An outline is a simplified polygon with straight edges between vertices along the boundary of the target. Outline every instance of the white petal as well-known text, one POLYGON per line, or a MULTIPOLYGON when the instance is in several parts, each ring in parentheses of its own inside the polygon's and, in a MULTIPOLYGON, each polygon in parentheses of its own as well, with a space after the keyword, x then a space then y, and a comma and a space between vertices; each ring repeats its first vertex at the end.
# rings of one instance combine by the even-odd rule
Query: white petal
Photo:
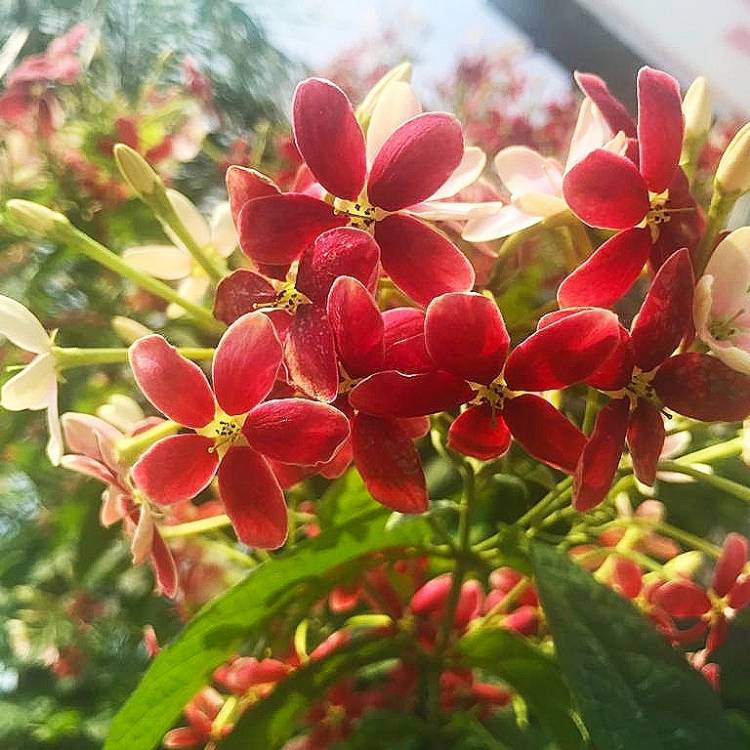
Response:
POLYGON ((483 171, 486 163, 486 155, 479 147, 466 147, 461 162, 448 179, 428 200, 437 200, 450 197, 472 184, 479 178, 483 171))
POLYGON ((160 279, 169 281, 181 279, 190 274, 192 266, 192 256, 183 248, 171 245, 146 245, 127 249, 123 253, 123 259, 131 267, 160 279))
POLYGON ((127 496, 119 492, 114 488, 107 488, 102 495, 102 505, 100 511, 100 522, 106 528, 119 521, 125 517, 127 510, 128 500, 127 496))
POLYGON ((232 218, 230 206, 228 202, 223 202, 216 207, 213 212, 210 223, 211 229, 211 243, 216 252, 220 255, 225 258, 230 256, 238 244, 238 240, 237 233, 232 218))
POLYGON ((38 354, 49 351, 51 345, 48 334, 37 318, 24 306, 10 297, 0 295, 0 334, 22 349, 38 354))
POLYGON ((0 405, 4 408, 12 411, 45 409, 49 400, 50 388, 56 384, 53 354, 40 354, 31 363, 5 383, 0 394, 0 405))
POLYGON ((465 221, 469 219, 494 214, 503 204, 495 202, 482 202, 478 203, 447 201, 435 201, 429 200, 409 208, 407 212, 429 221, 465 221))
MULTIPOLYGON (((197 208, 184 194, 172 189, 167 189, 167 195, 169 200, 180 219, 196 243, 202 248, 211 242, 210 227, 197 208)), ((167 228, 165 228, 170 239, 179 244, 179 240, 175 238, 173 232, 167 228)))
POLYGON ((535 193, 532 192, 521 195, 514 195, 512 198, 512 204, 521 211, 526 214, 544 217, 553 216, 567 209, 567 205, 563 199, 559 197, 542 193, 535 193))
POLYGON ((48 393, 47 416, 49 435, 46 451, 49 459, 54 466, 59 465, 63 455, 64 449, 62 431, 60 423, 57 399, 57 384, 55 380, 52 385, 48 393))
POLYGON ((729 367, 732 369, 745 374, 750 374, 750 353, 743 349, 731 345, 729 342, 724 341, 720 342, 716 342, 711 348, 714 354, 729 367))
POLYGON ((546 193, 552 195, 559 195, 560 189, 560 174, 555 174, 556 168, 551 160, 545 158, 537 152, 525 146, 511 146, 500 151, 496 156, 494 162, 496 171, 510 194, 519 195, 530 192, 546 193))
POLYGON ((128 434, 144 417, 143 412, 138 403, 128 396, 121 394, 115 394, 109 397, 108 403, 104 404, 97 409, 97 414, 101 419, 105 420, 123 432, 128 434))
POLYGON ((422 109, 420 104, 409 83, 402 81, 393 81, 387 85, 379 97, 372 114, 366 137, 366 151, 368 164, 372 163, 379 150, 391 134, 402 124, 413 117, 421 113, 422 109))
POLYGON ((686 452, 692 441, 692 437, 689 431, 683 430, 678 432, 670 434, 666 436, 660 458, 665 459, 673 458, 681 455, 686 452))
POLYGON ((699 280, 695 288, 693 304, 693 316, 696 333, 706 344, 711 337, 709 331, 711 320, 711 310, 713 298, 713 291, 714 277, 711 275, 704 275, 699 280))
MULTIPOLYGON (((182 280, 178 286, 177 290, 181 297, 191 302, 200 303, 203 299, 209 287, 209 279, 205 276, 193 276, 191 275, 182 280)), ((175 303, 170 303, 167 308, 167 316, 172 319, 179 318, 185 314, 184 309, 175 303)))
POLYGON ((512 205, 505 205, 491 215, 469 220, 466 225, 462 234, 462 238, 471 242, 482 242, 505 237, 532 226, 540 222, 543 217, 526 214, 512 205))
POLYGON ((612 138, 612 132, 596 106, 587 96, 582 102, 572 137, 565 167, 566 172, 592 151, 601 147, 612 138))
POLYGON ((627 150, 628 140, 623 131, 619 131, 613 137, 602 146, 603 149, 619 155, 624 156, 627 150))
POLYGON ((733 316, 742 309, 747 309, 750 302, 748 290, 750 286, 750 227, 743 227, 732 232, 716 247, 706 268, 706 273, 714 277, 712 309, 712 319, 725 319, 733 316))

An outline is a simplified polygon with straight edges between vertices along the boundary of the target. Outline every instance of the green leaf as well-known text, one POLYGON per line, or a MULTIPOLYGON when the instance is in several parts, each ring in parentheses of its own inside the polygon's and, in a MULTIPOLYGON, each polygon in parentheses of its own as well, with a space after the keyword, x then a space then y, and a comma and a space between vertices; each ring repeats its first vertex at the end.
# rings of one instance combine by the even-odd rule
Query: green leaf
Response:
POLYGON ((364 485, 358 472, 350 469, 345 475, 330 484, 316 506, 316 514, 321 527, 325 529, 340 525, 357 516, 367 511, 373 511, 383 508, 370 495, 364 485))
POLYGON ((337 582, 336 576, 324 577, 332 570, 374 551, 417 545, 423 542, 428 532, 427 524, 420 518, 386 531, 388 512, 381 508, 354 518, 347 523, 329 531, 260 566, 238 585, 203 608, 171 645, 164 649, 155 660, 135 691, 114 719, 104 750, 152 750, 178 717, 186 703, 209 681, 212 671, 229 657, 254 633, 290 608, 310 606, 337 582))
POLYGON ((716 695, 709 685, 630 603, 609 588, 601 585, 567 556, 550 547, 534 545, 533 559, 539 594, 555 643, 561 667, 575 697, 594 745, 609 750, 703 750, 707 748, 738 750, 740 746, 716 695))
POLYGON ((563 750, 576 750, 581 747, 583 739, 571 715, 572 707, 571 695, 556 662, 526 640, 509 631, 498 629, 482 629, 469 634, 462 639, 459 645, 460 651, 468 665, 481 669, 502 679, 516 690, 548 733, 563 750))

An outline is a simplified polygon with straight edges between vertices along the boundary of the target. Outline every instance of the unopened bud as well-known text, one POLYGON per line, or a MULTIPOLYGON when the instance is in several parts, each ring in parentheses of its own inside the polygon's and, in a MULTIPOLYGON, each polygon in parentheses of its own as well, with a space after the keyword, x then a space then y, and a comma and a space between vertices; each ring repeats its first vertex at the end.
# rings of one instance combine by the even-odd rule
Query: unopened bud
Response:
POLYGON ((393 623, 392 619, 386 614, 370 613, 355 615, 347 619, 344 626, 351 629, 362 629, 383 628, 391 626, 393 623))
POLYGON ((115 145, 114 150, 115 161, 123 177, 132 189, 142 198, 146 198, 153 194, 156 188, 161 182, 159 177, 144 158, 137 151, 126 145, 121 143, 115 145))
POLYGON ((118 337, 126 344, 130 345, 140 338, 154 332, 138 321, 122 316, 113 316, 111 323, 112 328, 118 337))
POLYGON ((688 89, 683 100, 682 108, 685 120, 685 137, 703 139, 710 129, 713 115, 712 110, 709 84, 705 77, 697 77, 688 89))
POLYGON ((21 199, 11 199, 6 204, 7 210, 15 220, 26 228, 43 235, 49 235, 56 227, 67 226, 69 222, 66 216, 37 203, 21 199))
POLYGON ((380 96, 388 85, 395 81, 411 82, 412 67, 410 62, 403 62, 387 72, 377 81, 364 98, 356 111, 356 117, 363 129, 366 130, 375 107, 380 96))
POLYGON ((716 174, 716 183, 718 188, 725 193, 743 193, 750 190, 750 122, 741 128, 730 142, 720 160, 716 174))

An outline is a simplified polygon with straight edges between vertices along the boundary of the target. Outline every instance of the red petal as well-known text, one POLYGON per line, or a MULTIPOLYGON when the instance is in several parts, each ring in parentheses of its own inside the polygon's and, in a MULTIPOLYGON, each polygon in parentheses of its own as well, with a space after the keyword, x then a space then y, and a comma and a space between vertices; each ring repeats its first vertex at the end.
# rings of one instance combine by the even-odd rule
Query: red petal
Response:
POLYGON ((365 146, 364 136, 354 114, 351 103, 345 93, 330 81, 316 78, 310 78, 300 83, 295 90, 292 107, 293 128, 296 145, 305 162, 321 185, 334 196, 351 200, 357 199, 363 187, 366 173, 365 146))
POLYGON ((352 422, 352 439, 354 462, 369 492, 377 501, 394 510, 404 513, 420 513, 427 509, 428 498, 425 478, 418 453, 411 439, 397 420, 378 418, 357 413, 352 422))
POLYGON ((151 549, 151 559, 158 587, 164 595, 170 598, 174 598, 177 592, 178 584, 178 576, 175 561, 170 549, 164 541, 161 535, 155 529, 153 537, 151 549))
POLYGON ((221 464, 218 475, 219 489, 225 508, 240 541, 249 546, 275 550, 284 544, 287 534, 287 509, 283 493, 267 461, 251 448, 234 446, 228 451, 221 464))
POLYGON ((691 580, 680 579, 666 582, 655 591, 652 598, 653 604, 661 608, 673 617, 682 618, 700 617, 711 609, 711 604, 706 592, 691 580))
POLYGON ((501 372, 508 353, 510 341, 502 316, 495 302, 484 295, 473 293, 449 293, 436 298, 427 307, 425 323, 425 339, 428 352, 438 367, 469 381, 489 385, 501 372))
POLYGON ((277 265, 284 265, 295 261, 307 246, 322 232, 347 223, 346 217, 334 215, 331 205, 316 198, 296 193, 281 194, 250 200, 240 211, 238 221, 239 244, 243 252, 256 262, 277 265))
POLYGON ((728 535, 724 542, 721 555, 715 566, 711 587, 720 598, 727 595, 734 585, 742 572, 748 558, 748 540, 740 534, 733 532, 728 535))
POLYGON ((214 388, 217 400, 222 409, 229 415, 239 415, 247 412, 266 397, 273 387, 282 359, 281 344, 271 321, 263 312, 247 313, 238 319, 224 332, 215 351, 212 369, 214 388))
POLYGON ((635 226, 644 218, 650 207, 648 189, 642 176, 633 163, 627 158, 603 149, 597 149, 589 154, 572 168, 565 176, 563 182, 563 192, 567 204, 578 217, 591 226, 615 229, 626 229, 635 226))
POLYGON ((338 391, 339 375, 333 334, 324 310, 316 305, 306 305, 299 307, 292 319, 284 347, 284 355, 290 378, 297 387, 308 395, 322 401, 333 401, 338 391))
POLYGON ((333 333, 339 358, 347 374, 352 378, 360 378, 382 369, 384 357, 383 322, 380 312, 372 296, 359 280, 346 276, 341 276, 334 283, 328 296, 327 307, 327 317, 333 333))
POLYGON ((409 120, 399 127, 384 143, 373 162, 368 181, 368 198, 372 204, 387 211, 396 211, 416 204, 428 198, 442 186, 460 163, 464 149, 461 127, 456 118, 446 113, 425 113, 409 120))
POLYGON ((148 400, 168 418, 188 427, 199 428, 208 424, 214 417, 215 407, 213 394, 205 375, 198 365, 185 359, 161 336, 154 334, 139 339, 129 349, 129 361, 137 384, 148 400))
POLYGON ((656 274, 632 329, 631 336, 635 354, 636 365, 643 371, 649 372, 674 352, 692 322, 694 280, 691 261, 687 249, 682 249, 669 257, 656 274))
POLYGON ((728 602, 729 606, 735 609, 744 609, 750 602, 750 576, 744 575, 739 577, 729 593, 729 597, 728 602))
POLYGON ((684 353, 669 358, 660 366, 652 383, 659 397, 667 407, 682 415, 704 422, 719 421, 733 422, 742 420, 750 414, 750 376, 731 369, 715 357, 697 353, 684 353))
POLYGON ((598 413, 593 431, 583 450, 575 473, 573 506, 580 512, 588 511, 603 501, 610 489, 623 451, 629 419, 629 401, 625 399, 617 399, 610 402, 598 413))
POLYGON ((629 332, 621 324, 619 329, 620 339, 618 344, 600 368, 584 382, 601 390, 617 390, 624 387, 630 382, 635 364, 635 357, 629 332))
POLYGON ((552 467, 568 473, 573 473, 587 439, 575 425, 545 399, 531 394, 525 394, 505 401, 503 416, 515 440, 532 456, 552 467))
POLYGON ((633 228, 618 233, 602 244, 588 259, 563 281, 558 290, 558 300, 560 305, 564 307, 589 305, 603 307, 608 307, 623 297, 636 281, 649 257, 652 245, 649 229, 633 228))
POLYGON ((599 369, 619 344, 620 338, 619 323, 616 314, 604 310, 590 309, 572 314, 538 330, 514 349, 508 359, 505 371, 505 380, 510 389, 538 391, 562 388, 584 380, 599 369))
POLYGON ((651 403, 641 400, 631 415, 627 435, 627 442, 631 455, 635 475, 640 481, 649 486, 653 486, 655 482, 657 466, 664 444, 665 432, 662 415, 658 408, 651 403))
POLYGON ((576 81, 583 92, 587 96, 594 102, 609 126, 613 132, 623 131, 627 137, 636 137, 636 126, 626 108, 617 98, 612 95, 603 79, 596 75, 575 71, 574 76, 576 81))
POLYGON ((639 160, 640 171, 651 191, 655 193, 661 193, 668 187, 676 172, 682 148, 684 125, 679 85, 673 77, 664 72, 643 66, 638 73, 638 126, 639 160))
POLYGON ((627 558, 616 556, 614 560, 613 575, 613 581, 618 587, 622 593, 626 598, 633 599, 637 597, 641 590, 642 586, 642 573, 640 568, 637 563, 627 558))
POLYGON ((430 372, 436 370, 436 365, 428 353, 424 334, 420 333, 410 338, 395 342, 386 349, 381 370, 396 370, 403 373, 412 374, 430 372))
POLYGON ((213 311, 214 317, 228 324, 232 323, 244 314, 254 311, 259 304, 272 304, 276 299, 276 293, 274 288, 266 278, 248 269, 237 269, 220 281, 216 289, 213 311))
POLYGON ((454 451, 485 461, 497 458, 505 454, 510 447, 511 437, 510 432, 501 413, 496 413, 487 405, 470 407, 460 414, 452 423, 448 433, 447 446, 454 451))
POLYGON ((295 287, 315 303, 324 304, 333 283, 339 276, 348 276, 356 279, 366 286, 370 285, 378 271, 380 252, 378 245, 370 235, 358 229, 350 228, 338 228, 322 233, 306 250, 301 257, 295 287))
POLYGON ((408 417, 423 416, 451 409, 470 400, 474 396, 474 392, 465 381, 448 373, 439 371, 416 374, 404 374, 394 371, 386 371, 372 375, 356 385, 349 395, 349 401, 352 407, 375 416, 404 418, 408 417))
POLYGON ((468 291, 474 286, 475 277, 472 265, 455 245, 443 235, 416 218, 404 215, 392 215, 376 224, 375 236, 380 248, 383 267, 394 283, 412 299, 421 304, 426 304, 435 297, 446 292, 468 291))
POLYGON ((213 478, 219 461, 217 453, 213 449, 214 441, 210 438, 192 433, 167 437, 157 442, 141 456, 133 468, 132 473, 135 484, 154 502, 160 504, 170 504, 191 499, 207 487, 213 478))
POLYGON ((231 212, 234 223, 238 224, 238 215, 243 206, 250 200, 280 193, 272 179, 253 169, 232 164, 226 171, 226 182, 231 212))
POLYGON ((292 398, 268 401, 254 408, 248 416, 243 429, 243 433, 254 450, 276 461, 301 465, 312 465, 330 461, 349 435, 349 421, 343 413, 329 405, 302 399, 292 398))
POLYGON ((406 307, 388 309, 382 313, 384 328, 384 342, 386 347, 396 342, 413 337, 424 332, 425 313, 421 309, 406 307))

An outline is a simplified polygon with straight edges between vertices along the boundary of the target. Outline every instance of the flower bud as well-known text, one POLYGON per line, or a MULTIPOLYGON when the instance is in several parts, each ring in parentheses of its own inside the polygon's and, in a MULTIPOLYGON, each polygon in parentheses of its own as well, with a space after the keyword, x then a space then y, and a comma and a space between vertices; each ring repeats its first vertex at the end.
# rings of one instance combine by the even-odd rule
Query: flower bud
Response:
POLYGON ((708 81, 703 77, 697 77, 688 89, 683 100, 682 108, 685 120, 685 139, 694 138, 703 139, 710 129, 712 120, 712 112, 710 91, 708 81))
POLYGON ((111 327, 119 338, 126 344, 130 345, 140 338, 154 332, 138 321, 122 316, 114 316, 111 321, 111 327))
POLYGON ((411 63, 407 62, 403 62, 387 72, 377 81, 364 98, 356 111, 356 116, 362 128, 366 130, 373 112, 378 100, 385 89, 389 84, 395 81, 401 81, 410 82, 411 78, 412 68, 411 63))
POLYGON ((715 178, 717 187, 725 193, 743 193, 750 190, 750 123, 746 123, 737 133, 727 147, 719 163, 715 178))
POLYGON ((15 220, 26 228, 43 235, 48 235, 57 227, 70 224, 67 217, 61 213, 52 210, 38 203, 21 199, 11 199, 6 204, 8 211, 15 220))
POLYGON ((114 146, 114 156, 118 167, 123 177, 129 185, 140 197, 145 198, 153 194, 156 188, 161 182, 159 177, 144 158, 136 151, 127 145, 120 143, 114 146))

